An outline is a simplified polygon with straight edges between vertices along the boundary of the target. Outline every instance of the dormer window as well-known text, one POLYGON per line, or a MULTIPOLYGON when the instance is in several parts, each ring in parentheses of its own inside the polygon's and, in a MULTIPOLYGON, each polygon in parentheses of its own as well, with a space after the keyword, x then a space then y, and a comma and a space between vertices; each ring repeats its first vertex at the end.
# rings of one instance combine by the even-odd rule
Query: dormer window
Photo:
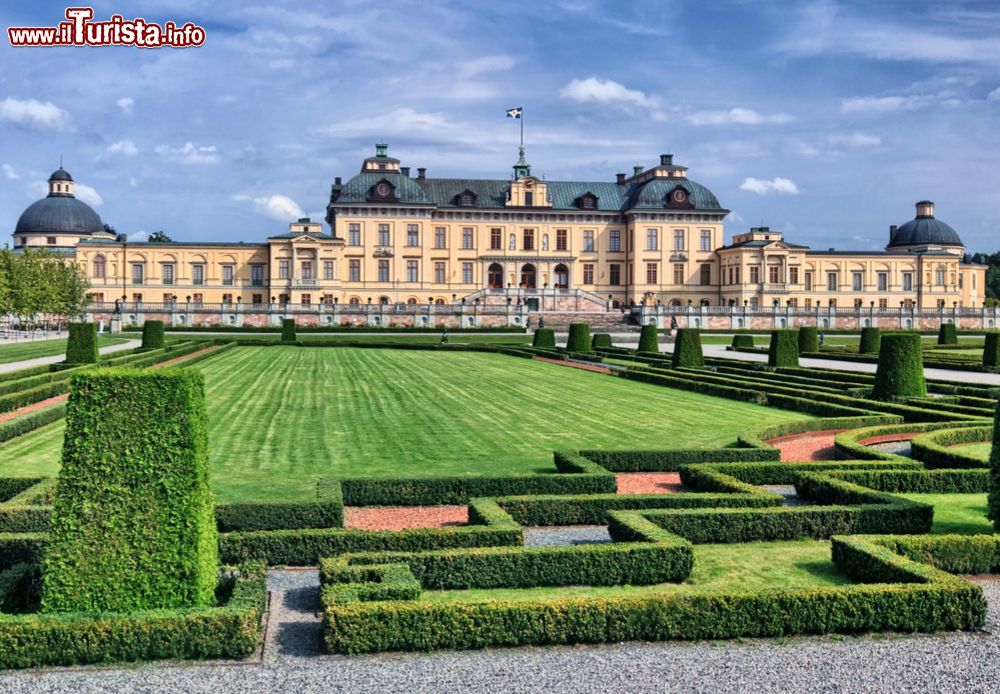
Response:
POLYGON ((581 196, 577 200, 577 204, 580 209, 593 210, 597 208, 597 197, 591 193, 588 192, 581 196))
POLYGON ((457 201, 459 206, 468 207, 473 207, 476 203, 476 194, 469 190, 465 190, 457 196, 457 201))
POLYGON ((667 195, 664 201, 664 206, 671 208, 693 208, 688 191, 682 186, 678 185, 671 190, 667 195))
POLYGON ((393 201, 396 199, 395 192, 395 187, 384 178, 372 187, 369 195, 369 199, 384 201, 393 201))

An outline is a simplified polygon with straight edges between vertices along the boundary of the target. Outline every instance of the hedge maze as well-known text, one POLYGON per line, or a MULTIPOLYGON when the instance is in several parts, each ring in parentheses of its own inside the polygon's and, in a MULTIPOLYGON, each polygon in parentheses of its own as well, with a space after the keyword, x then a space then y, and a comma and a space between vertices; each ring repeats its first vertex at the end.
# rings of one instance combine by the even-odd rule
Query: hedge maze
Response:
MULTIPOLYGON (((970 495, 989 500, 993 521, 1000 525, 1000 457, 986 463, 961 447, 994 441, 1000 387, 922 377, 913 389, 912 341, 883 333, 879 375, 798 367, 798 352, 814 339, 779 330, 772 337, 773 365, 704 357, 697 331, 680 331, 675 347, 683 356, 622 348, 577 327, 563 349, 545 332, 533 347, 476 346, 514 359, 539 356, 603 371, 592 378, 622 378, 811 416, 744 431, 732 447, 633 449, 553 451, 550 469, 536 474, 329 478, 318 482, 314 498, 297 503, 211 504, 204 482, 197 375, 193 370, 112 374, 92 367, 73 371, 65 461, 61 478, 0 478, 0 667, 190 657, 245 657, 260 641, 267 565, 320 566, 324 645, 330 653, 350 653, 675 639, 719 639, 837 633, 972 630, 984 627, 987 605, 982 588, 956 574, 1000 573, 1000 533, 940 534, 936 525, 941 506, 915 495, 970 495), (192 538, 217 538, 210 552, 197 540, 176 540, 173 548, 156 538, 136 581, 148 581, 177 559, 186 567, 213 567, 214 596, 206 602, 206 573, 171 570, 172 576, 199 576, 195 593, 178 587, 155 591, 186 596, 157 611, 134 581, 122 581, 114 591, 138 594, 104 604, 73 597, 56 609, 64 575, 83 581, 86 573, 70 560, 80 541, 101 542, 86 518, 88 502, 98 492, 119 508, 150 507, 133 515, 145 525, 161 506, 155 495, 115 501, 114 492, 148 487, 125 475, 123 443, 101 436, 117 429, 136 397, 150 403, 140 430, 159 441, 170 440, 165 452, 136 442, 141 464, 128 475, 153 475, 180 492, 167 495, 192 538), (467 524, 399 530, 359 530, 345 520, 352 509, 448 505, 467 506, 467 524), (532 535, 551 527, 602 526, 608 541, 545 546, 531 543, 532 535), (761 552, 809 552, 825 558, 819 573, 793 576, 793 565, 768 566, 761 552), (677 488, 670 493, 622 493, 622 484, 640 475, 671 476, 677 488), (822 437, 827 456, 788 457, 789 442, 822 437), (760 575, 729 578, 726 566, 740 556, 751 557, 760 575), (903 371, 886 377, 889 359, 903 371)), ((112 514, 115 544, 135 536, 127 520, 112 514)), ((388 348, 454 352, 459 346, 390 344, 388 348)), ((10 438, 30 429, 11 423, 10 438)), ((241 349, 234 342, 215 350, 241 349)))

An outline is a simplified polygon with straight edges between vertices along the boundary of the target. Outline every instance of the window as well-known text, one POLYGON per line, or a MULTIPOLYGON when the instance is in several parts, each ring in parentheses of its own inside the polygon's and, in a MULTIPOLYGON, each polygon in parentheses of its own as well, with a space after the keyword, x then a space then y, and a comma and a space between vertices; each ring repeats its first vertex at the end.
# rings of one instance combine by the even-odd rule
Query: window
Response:
POLYGON ((164 285, 173 285, 175 276, 175 265, 171 263, 166 263, 162 265, 162 280, 164 285))
POLYGON ((349 304, 352 306, 360 306, 361 303, 360 298, 356 297, 351 297, 349 300, 349 304))
POLYGON ((390 280, 389 273, 389 261, 386 259, 380 259, 378 262, 378 282, 387 282, 390 280))
POLYGON ((877 272, 877 287, 878 291, 888 291, 888 272, 877 272))
POLYGON ((755 265, 750 267, 750 284, 760 284, 760 267, 755 265))
POLYGON ((222 303, 225 305, 231 305, 233 302, 233 294, 227 293, 222 295, 222 303))
POLYGON ((55 245, 57 241, 57 237, 47 237, 46 241, 48 245, 55 245))
POLYGON ((472 284, 474 280, 473 279, 473 263, 469 262, 464 262, 462 265, 462 279, 463 283, 468 284, 472 284))
POLYGON ((772 265, 768 267, 768 274, 769 272, 768 281, 771 284, 778 284, 780 281, 780 267, 772 265))
POLYGON ((700 267, 700 284, 703 286, 711 286, 711 264, 703 263, 700 267))
POLYGON ((646 250, 658 250, 658 234, 656 229, 651 228, 647 229, 646 242, 646 250))
POLYGON ((378 224, 378 239, 377 241, 378 245, 385 246, 390 245, 390 229, 388 224, 378 224))
MULTIPOLYGON (((205 266, 202 264, 194 264, 192 267, 192 283, 195 285, 204 285, 205 266)), ((286 277, 287 275, 287 265, 286 267, 286 277)))
POLYGON ((728 284, 732 285, 733 283, 734 285, 734 269, 731 265, 728 269, 728 284))
POLYGON ((302 279, 307 280, 313 279, 313 264, 311 260, 307 260, 301 262, 301 275, 302 279))
POLYGON ((674 263, 673 266, 673 282, 675 285, 684 284, 685 276, 685 267, 683 263, 674 263))
POLYGON ((653 262, 654 263, 646 263, 646 284, 657 284, 657 263, 653 262))
POLYGON ((799 284, 799 267, 791 267, 788 269, 789 275, 789 283, 795 285, 799 284))
POLYGON ((361 261, 358 259, 349 259, 349 281, 354 282, 360 282, 361 278, 361 261))
POLYGON ((584 230, 583 235, 583 252, 594 252, 594 230, 584 230))
POLYGON ((192 303, 196 306, 201 306, 203 302, 203 293, 194 293, 192 296, 192 303))
POLYGON ((887 309, 888 307, 888 300, 883 298, 884 299, 879 299, 878 303, 878 307, 881 309, 887 309))
POLYGON ((164 304, 171 305, 175 303, 175 296, 171 293, 164 293, 162 299, 164 304))
POLYGON ((98 279, 104 279, 106 276, 106 260, 104 256, 96 256, 93 261, 93 276, 98 279))
POLYGON ((852 272, 852 291, 863 291, 863 272, 852 272))
POLYGON ((854 307, 855 309, 859 309, 863 307, 863 300, 859 298, 855 298, 857 299, 854 299, 854 307))
POLYGON ((360 224, 356 223, 351 223, 349 226, 348 245, 353 246, 361 246, 361 235, 360 224))
POLYGON ((290 259, 279 259, 279 279, 288 279, 290 275, 290 259))
POLYGON ((700 251, 712 251, 711 236, 711 230, 704 229, 700 233, 700 251))
POLYGON ((435 227, 434 246, 435 249, 442 249, 446 248, 446 229, 443 227, 435 227))
POLYGON ((810 298, 806 298, 804 304, 804 308, 808 310, 812 308, 812 299, 810 298))
POLYGON ((806 291, 812 291, 813 287, 813 274, 810 270, 804 273, 804 287, 806 291))
POLYGON ((827 272, 827 291, 837 291, 839 285, 837 272, 827 272))
POLYGON ((474 245, 473 228, 469 227, 464 227, 462 231, 462 249, 473 249, 474 245))
POLYGON ((490 249, 494 250, 498 250, 502 248, 502 228, 491 228, 490 235, 490 249))
POLYGON ((621 252, 621 232, 618 230, 611 230, 609 233, 609 252, 621 252))
POLYGON ((904 291, 912 291, 913 287, 913 272, 902 272, 902 283, 904 291))
POLYGON ((470 192, 463 192, 460 196, 460 206, 472 206, 475 200, 474 195, 470 192))
POLYGON ((415 224, 407 224, 407 237, 406 246, 419 246, 419 227, 415 224))
MULTIPOLYGON (((943 299, 938 299, 937 302, 937 308, 940 309, 944 309, 945 307, 945 300, 943 299)), ((140 301, 141 299, 141 295, 139 295, 140 297, 140 301)))
POLYGON ((609 284, 615 286, 621 285, 621 265, 617 263, 613 263, 609 265, 609 284))
POLYGON ((528 250, 526 251, 534 250, 534 229, 525 229, 523 232, 523 250, 528 250))
POLYGON ((419 268, 417 260, 410 259, 406 261, 406 281, 412 283, 419 282, 419 268))
POLYGON ((524 206, 533 206, 533 192, 524 192, 524 206))
POLYGON ((333 261, 324 261, 323 264, 324 280, 334 280, 334 265, 333 261))
POLYGON ((685 247, 684 238, 684 230, 680 229, 675 229, 673 233, 673 251, 683 251, 685 247))
POLYGON ((444 262, 435 262, 434 267, 434 281, 437 283, 442 284, 446 282, 446 266, 444 262))
POLYGON ((306 293, 301 295, 300 303, 304 306, 311 305, 311 294, 306 293))
POLYGON ((259 264, 251 265, 251 282, 252 286, 263 286, 264 282, 264 266, 259 264))
POLYGON ((140 263, 132 263, 132 284, 140 285, 143 284, 144 278, 144 264, 140 263))
POLYGON ((251 298, 254 305, 263 305, 263 294, 253 294, 251 298))
POLYGON ((942 287, 945 283, 945 269, 942 267, 938 267, 935 272, 935 284, 942 287))
POLYGON ((556 229, 556 251, 567 251, 567 235, 568 233, 566 229, 556 229))
POLYGON ((583 284, 588 285, 592 285, 594 282, 594 263, 583 263, 583 284))
POLYGON ((580 207, 583 209, 587 209, 591 210, 595 208, 595 200, 591 195, 586 195, 580 198, 580 207))
POLYGON ((735 283, 740 285, 741 281, 741 267, 736 265, 735 270, 735 283))
POLYGON ((234 266, 230 264, 226 264, 221 266, 222 274, 222 284, 225 286, 232 286, 234 281, 234 266))

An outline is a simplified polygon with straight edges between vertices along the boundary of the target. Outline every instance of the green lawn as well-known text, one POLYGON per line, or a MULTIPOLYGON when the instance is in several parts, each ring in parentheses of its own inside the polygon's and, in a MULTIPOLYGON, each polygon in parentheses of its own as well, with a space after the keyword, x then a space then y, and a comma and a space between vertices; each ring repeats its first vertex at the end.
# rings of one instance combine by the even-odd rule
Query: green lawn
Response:
MULTIPOLYGON (((801 414, 615 378, 564 367, 495 354, 425 352, 398 350, 265 347, 235 349, 198 365, 206 377, 213 484, 220 501, 309 499, 318 478, 358 475, 399 476, 552 472, 552 450, 562 448, 678 448, 729 445, 743 429, 808 417, 801 414)), ((59 422, 0 446, 0 476, 57 473, 63 425, 59 422)))
POLYGON ((984 492, 977 494, 904 494, 898 495, 905 498, 934 505, 934 517, 931 534, 974 534, 985 533, 990 534, 994 532, 991 522, 986 519, 987 496, 984 492))
POLYGON ((959 451, 963 454, 980 460, 988 462, 992 448, 992 444, 988 442, 977 443, 954 446, 955 450, 959 451))
MULTIPOLYGON (((66 348, 67 340, 65 338, 49 340, 13 342, 5 344, 0 344, 0 363, 7 363, 47 356, 64 355, 66 348)), ((115 337, 110 337, 102 335, 98 338, 100 347, 126 342, 125 338, 115 337)))
MULTIPOLYGON (((441 342, 441 331, 426 334, 368 333, 324 335, 301 332, 297 333, 297 339, 312 342, 336 343, 347 342, 360 342, 383 343, 394 342, 414 344, 437 344, 441 342)), ((529 334, 449 333, 449 344, 530 344, 533 336, 529 334)), ((166 333, 167 343, 203 339, 228 338, 235 339, 258 340, 274 342, 280 341, 280 333, 275 333, 243 335, 231 332, 185 334, 166 333)), ((141 333, 130 333, 129 336, 135 339, 141 338, 141 333)))
POLYGON ((764 589, 804 589, 848 584, 852 582, 837 570, 831 560, 830 542, 813 539, 762 543, 696 545, 694 549, 694 565, 690 578, 682 584, 667 583, 648 586, 593 586, 549 587, 525 589, 488 589, 429 591, 423 593, 422 599, 433 601, 463 600, 468 601, 531 599, 542 598, 605 597, 659 593, 703 593, 725 591, 756 591, 764 589))

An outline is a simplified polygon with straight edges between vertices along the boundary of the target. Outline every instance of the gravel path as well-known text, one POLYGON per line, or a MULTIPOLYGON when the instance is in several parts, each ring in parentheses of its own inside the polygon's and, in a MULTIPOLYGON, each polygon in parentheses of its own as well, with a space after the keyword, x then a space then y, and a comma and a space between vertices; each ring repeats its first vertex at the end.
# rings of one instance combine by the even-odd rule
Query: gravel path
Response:
POLYGON ((541 547, 546 546, 558 546, 603 543, 611 542, 611 538, 608 532, 607 526, 592 526, 579 525, 571 526, 527 527, 524 532, 524 540, 525 546, 541 547))
POLYGON ((365 530, 396 531, 408 529, 465 525, 468 521, 468 507, 464 505, 444 505, 438 506, 386 507, 344 507, 344 527, 365 530))
POLYGON ((780 460, 785 462, 808 461, 827 461, 842 458, 834 443, 836 435, 845 430, 820 430, 788 435, 772 439, 766 442, 780 450, 780 460))
MULTIPOLYGON (((10 372, 41 365, 58 363, 64 361, 65 354, 56 355, 36 358, 0 364, 0 373, 10 372)), ((106 346, 99 349, 100 354, 108 354, 133 349, 138 347, 142 344, 140 340, 132 339, 124 342, 106 346)))
POLYGON ((683 490, 680 474, 675 472, 640 472, 636 473, 616 473, 617 494, 646 494, 675 493, 683 490))

